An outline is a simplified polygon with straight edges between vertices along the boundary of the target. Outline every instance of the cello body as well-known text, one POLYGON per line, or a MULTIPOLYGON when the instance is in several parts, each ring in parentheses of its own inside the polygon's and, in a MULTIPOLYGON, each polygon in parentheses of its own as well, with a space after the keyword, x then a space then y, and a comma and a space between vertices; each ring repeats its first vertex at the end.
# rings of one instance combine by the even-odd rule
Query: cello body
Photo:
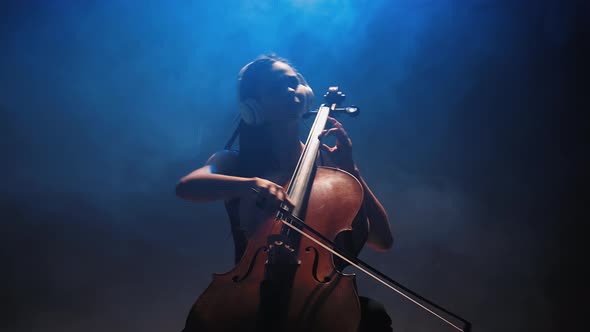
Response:
MULTIPOLYGON (((356 332, 360 318, 360 307, 354 275, 343 274, 336 268, 333 255, 305 237, 290 236, 293 240, 283 237, 285 226, 272 215, 265 214, 249 239, 245 251, 237 265, 227 273, 213 275, 213 280, 193 305, 186 322, 184 332, 261 331, 279 331, 356 332)), ((348 173, 339 169, 327 167, 317 167, 314 179, 307 192, 308 199, 304 214, 305 223, 329 239, 333 241, 343 232, 352 231, 352 223, 361 207, 363 199, 363 188, 357 179, 348 173)), ((255 197, 241 201, 241 209, 256 209, 255 197)))

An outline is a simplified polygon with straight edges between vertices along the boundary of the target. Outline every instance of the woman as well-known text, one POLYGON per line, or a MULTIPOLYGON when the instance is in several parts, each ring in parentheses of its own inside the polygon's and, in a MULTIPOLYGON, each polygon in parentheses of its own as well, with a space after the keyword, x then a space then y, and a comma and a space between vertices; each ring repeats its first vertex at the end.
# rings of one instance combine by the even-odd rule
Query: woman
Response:
MULTIPOLYGON (((264 220, 264 215, 275 213, 281 204, 293 205, 281 183, 286 183, 292 175, 303 147, 298 134, 299 125, 303 114, 310 106, 313 93, 302 76, 298 73, 283 59, 273 56, 262 56, 247 65, 240 71, 238 84, 240 108, 242 118, 239 128, 239 152, 226 149, 211 156, 205 165, 182 178, 177 185, 176 192, 180 198, 199 202, 223 199, 230 219, 235 246, 236 264, 244 252, 248 239, 256 231, 257 221, 264 220), (244 205, 252 205, 252 196, 256 196, 257 210, 244 205)), ((355 176, 360 182, 364 190, 363 206, 355 219, 352 232, 341 239, 339 244, 358 254, 366 242, 374 250, 383 251, 391 248, 393 240, 386 212, 362 178, 352 158, 352 143, 345 130, 337 120, 328 118, 332 128, 324 131, 321 136, 336 136, 336 145, 332 147, 323 144, 319 160, 322 164, 339 168, 355 176)), ((361 296, 361 330, 390 331, 391 321, 380 304, 361 296)))

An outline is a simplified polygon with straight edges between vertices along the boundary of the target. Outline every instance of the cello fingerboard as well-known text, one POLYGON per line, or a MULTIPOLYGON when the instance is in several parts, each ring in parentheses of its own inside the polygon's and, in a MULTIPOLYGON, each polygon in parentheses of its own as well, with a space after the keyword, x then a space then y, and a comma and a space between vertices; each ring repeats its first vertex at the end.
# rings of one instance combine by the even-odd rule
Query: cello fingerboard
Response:
POLYGON ((303 218, 304 211, 302 211, 309 187, 312 182, 312 177, 320 144, 319 136, 324 129, 330 112, 330 107, 322 105, 319 110, 312 126, 306 142, 305 147, 300 157, 290 182, 287 193, 294 202, 294 207, 291 214, 301 219, 303 218))

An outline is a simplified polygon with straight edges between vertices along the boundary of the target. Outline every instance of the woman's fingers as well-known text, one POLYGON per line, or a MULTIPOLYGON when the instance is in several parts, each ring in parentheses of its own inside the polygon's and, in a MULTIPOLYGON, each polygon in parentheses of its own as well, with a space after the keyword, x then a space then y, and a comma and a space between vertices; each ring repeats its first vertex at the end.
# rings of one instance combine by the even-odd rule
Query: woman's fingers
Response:
POLYGON ((320 147, 320 148, 329 152, 333 152, 336 148, 337 147, 331 147, 326 144, 322 144, 320 147))
POLYGON ((276 198, 277 204, 277 208, 279 207, 281 203, 282 203, 286 204, 289 208, 293 208, 294 206, 293 202, 286 192, 285 191, 283 187, 277 185, 276 190, 274 197, 276 198))
POLYGON ((343 128, 330 128, 332 129, 325 130, 320 134, 320 138, 323 137, 333 135, 331 136, 335 136, 336 140, 336 146, 345 149, 349 150, 352 146, 352 143, 346 132, 345 132, 343 128))
POLYGON ((276 211, 280 206, 283 203, 290 208, 294 207, 292 200, 284 190, 284 188, 272 182, 267 180, 261 179, 260 184, 258 188, 258 197, 256 201, 256 204, 258 207, 268 211, 276 211))
POLYGON ((342 129, 338 128, 333 128, 325 130, 320 134, 320 137, 331 136, 329 135, 336 136, 337 141, 338 140, 342 137, 343 131, 342 133, 342 129))
POLYGON ((339 127, 342 128, 342 124, 334 118, 329 116, 328 116, 327 120, 335 127, 339 127))

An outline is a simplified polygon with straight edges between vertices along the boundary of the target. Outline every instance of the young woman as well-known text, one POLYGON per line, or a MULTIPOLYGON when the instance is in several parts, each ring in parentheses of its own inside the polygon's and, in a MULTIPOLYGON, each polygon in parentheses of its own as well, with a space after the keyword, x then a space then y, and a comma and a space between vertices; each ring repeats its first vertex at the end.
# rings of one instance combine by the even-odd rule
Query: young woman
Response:
MULTIPOLYGON (((179 180, 175 190, 179 197, 196 202, 224 200, 230 222, 235 245, 236 264, 243 255, 248 239, 256 230, 258 223, 277 211, 281 204, 292 205, 293 203, 281 185, 287 183, 293 173, 304 146, 299 139, 299 127, 303 113, 310 107, 313 93, 304 78, 283 59, 273 56, 262 56, 247 65, 240 71, 238 85, 239 102, 242 118, 239 128, 239 151, 225 150, 213 154, 204 165, 179 180)), ((336 139, 336 145, 332 147, 323 144, 318 163, 339 168, 355 176, 362 185, 364 192, 363 205, 353 223, 353 231, 341 240, 341 244, 357 255, 365 244, 378 251, 384 251, 391 248, 393 240, 387 215, 383 207, 362 178, 352 158, 352 143, 342 125, 333 118, 328 118, 332 128, 325 130, 321 136, 333 135, 336 139)), ((390 331, 391 320, 381 305, 361 296, 361 331, 390 331)))

